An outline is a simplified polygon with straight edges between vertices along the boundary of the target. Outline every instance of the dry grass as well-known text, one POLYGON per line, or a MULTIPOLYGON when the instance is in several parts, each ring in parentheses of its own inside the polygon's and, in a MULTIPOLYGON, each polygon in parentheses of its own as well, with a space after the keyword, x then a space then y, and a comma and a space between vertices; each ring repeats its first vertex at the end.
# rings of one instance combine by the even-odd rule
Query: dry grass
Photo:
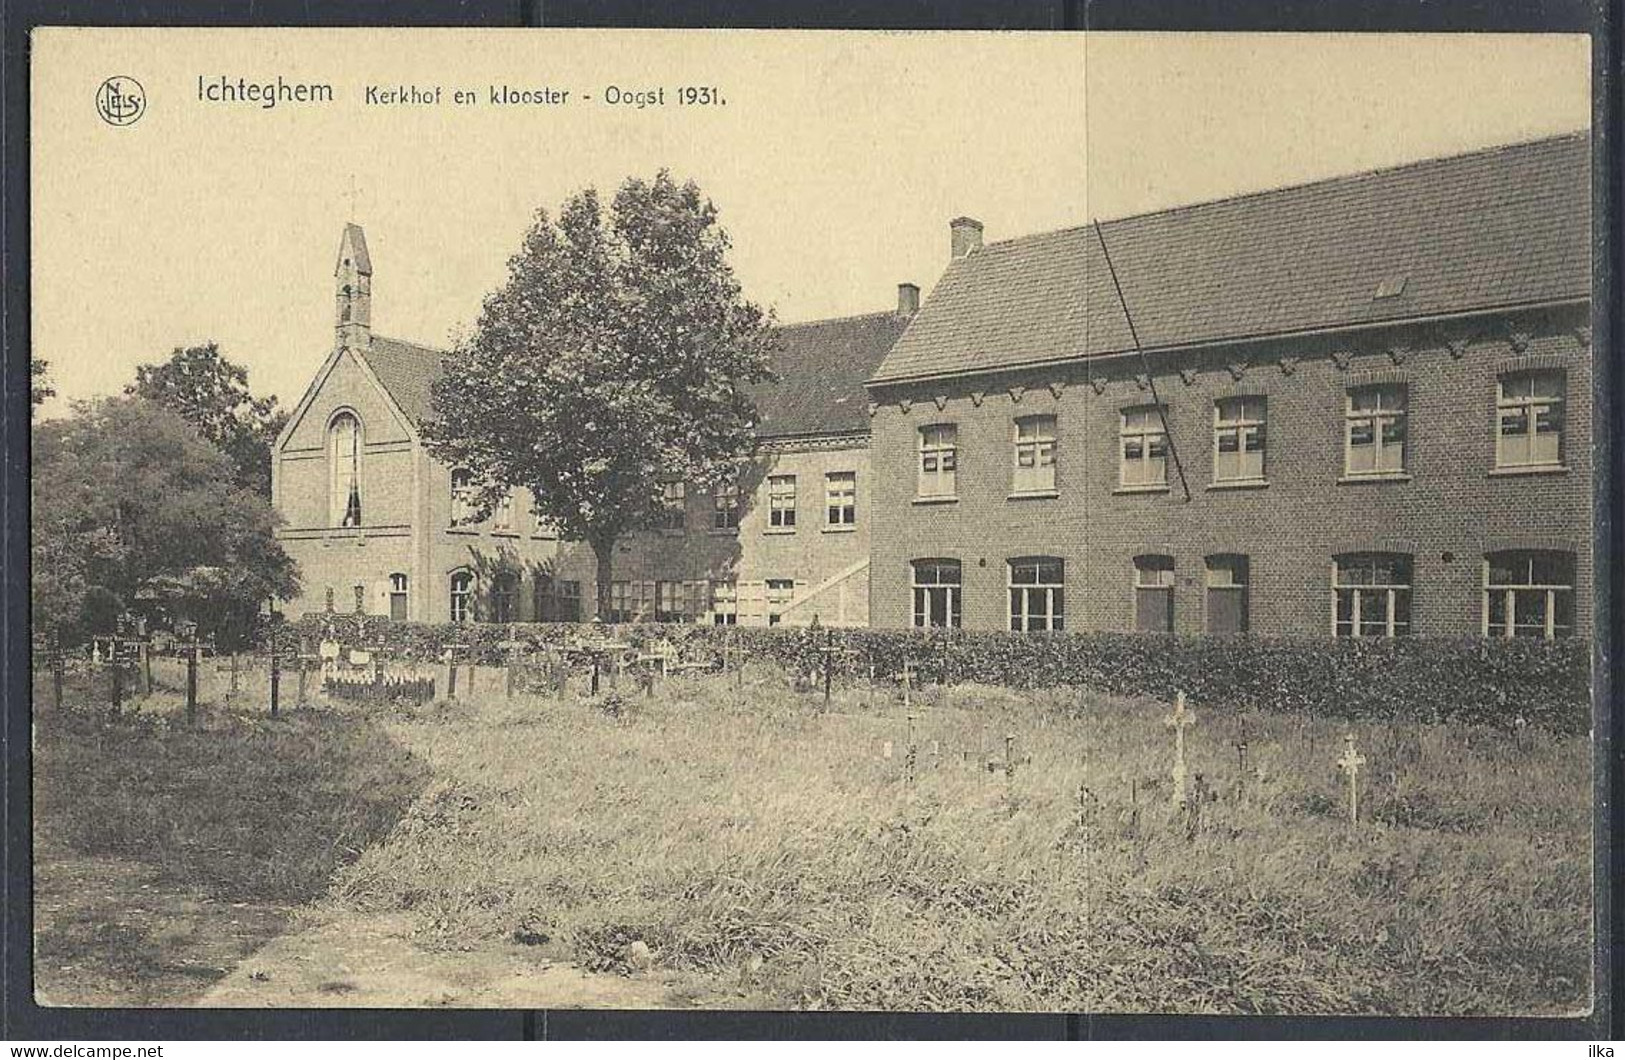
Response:
POLYGON ((1236 717, 1203 703, 1188 738, 1191 770, 1212 794, 1195 820, 1169 806, 1167 705, 966 686, 916 695, 914 783, 908 782, 909 727, 895 692, 841 690, 831 711, 766 668, 749 673, 742 691, 715 677, 669 681, 652 700, 626 690, 614 710, 601 699, 490 696, 392 712, 390 733, 429 763, 434 781, 392 833, 338 875, 332 899, 370 911, 410 910, 431 945, 542 938, 587 968, 624 970, 629 942, 644 940, 658 969, 688 977, 688 996, 699 1003, 821 1008, 1310 1013, 1572 1013, 1590 1008, 1590 746, 1582 739, 1403 724, 1353 727, 1368 762, 1360 827, 1347 824, 1344 780, 1335 768, 1344 724, 1269 716, 1236 717), (1251 766, 1265 768, 1240 791, 1236 748, 1244 724, 1251 766), (1016 736, 1014 774, 985 768, 1004 755, 1006 733, 1016 736))

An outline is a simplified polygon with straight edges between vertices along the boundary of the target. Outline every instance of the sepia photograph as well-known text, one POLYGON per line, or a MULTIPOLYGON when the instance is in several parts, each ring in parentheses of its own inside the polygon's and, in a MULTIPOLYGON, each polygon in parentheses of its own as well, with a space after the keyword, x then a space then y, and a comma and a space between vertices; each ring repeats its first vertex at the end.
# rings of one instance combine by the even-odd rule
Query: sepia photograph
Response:
POLYGON ((1272 1016, 1589 1017, 1602 1004, 1594 678, 1609 571, 1594 526, 1607 414, 1593 338, 1592 42, 1584 35, 55 28, 31 34, 31 518, 33 998, 42 1006, 103 1008, 751 1010, 1272 1016))

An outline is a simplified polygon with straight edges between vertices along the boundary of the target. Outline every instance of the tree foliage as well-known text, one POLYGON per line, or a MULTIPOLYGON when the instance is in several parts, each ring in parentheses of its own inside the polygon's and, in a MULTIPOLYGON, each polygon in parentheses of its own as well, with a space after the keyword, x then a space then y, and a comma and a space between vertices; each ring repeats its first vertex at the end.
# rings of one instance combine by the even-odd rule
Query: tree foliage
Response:
POLYGON ((481 483, 480 503, 488 511, 509 487, 524 486, 536 496, 538 513, 552 521, 566 538, 589 542, 598 558, 598 614, 608 608, 610 559, 615 541, 624 534, 653 526, 660 513, 662 483, 678 479, 706 489, 723 481, 754 448, 755 411, 745 388, 766 378, 773 335, 766 313, 745 299, 726 259, 730 245, 713 205, 692 182, 678 184, 663 170, 651 181, 634 178, 623 183, 606 212, 595 190, 587 189, 567 200, 556 219, 539 210, 502 286, 487 297, 473 332, 457 344, 433 393, 433 416, 424 431, 432 452, 446 464, 468 468, 481 483))
POLYGON ((240 642, 251 634, 259 608, 269 598, 290 599, 297 591, 296 567, 273 536, 277 517, 266 500, 237 483, 234 462, 173 412, 137 398, 124 397, 76 405, 73 416, 36 425, 33 436, 32 503, 33 616, 35 632, 71 640, 102 630, 112 617, 127 611, 156 618, 187 619, 226 644, 240 642))
POLYGON ((249 388, 247 369, 224 358, 214 342, 198 346, 174 349, 165 363, 138 365, 136 380, 124 392, 145 399, 174 411, 194 427, 202 437, 222 450, 234 462, 236 483, 269 498, 271 449, 288 416, 276 408, 276 397, 255 398, 249 388))
POLYGON ((55 396, 55 390, 50 384, 47 376, 48 362, 40 358, 32 358, 30 362, 30 390, 31 408, 39 406, 51 397, 55 396))

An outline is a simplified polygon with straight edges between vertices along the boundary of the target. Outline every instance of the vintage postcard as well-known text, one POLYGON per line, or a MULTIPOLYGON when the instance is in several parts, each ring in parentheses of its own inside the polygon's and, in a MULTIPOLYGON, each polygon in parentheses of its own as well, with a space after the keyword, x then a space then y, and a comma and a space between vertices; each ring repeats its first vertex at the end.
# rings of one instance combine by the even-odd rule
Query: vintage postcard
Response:
POLYGON ((32 34, 32 514, 34 997, 47 1006, 598 1008, 1580 1017, 1597 1005, 1592 672, 1605 570, 1596 551, 1590 42, 1584 36, 364 30, 56 30, 32 34))

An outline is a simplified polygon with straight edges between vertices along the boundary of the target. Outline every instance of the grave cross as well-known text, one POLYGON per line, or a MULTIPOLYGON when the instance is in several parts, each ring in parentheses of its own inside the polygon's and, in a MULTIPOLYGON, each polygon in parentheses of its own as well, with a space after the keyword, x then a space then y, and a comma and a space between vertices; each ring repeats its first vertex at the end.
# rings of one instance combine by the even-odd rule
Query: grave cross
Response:
POLYGON ((1351 824, 1358 821, 1358 772, 1366 762, 1366 758, 1356 750, 1354 734, 1348 732, 1344 737, 1344 752, 1337 762, 1339 769, 1347 774, 1349 786, 1349 811, 1351 824))
POLYGON ((1164 720, 1164 724, 1175 732, 1175 750, 1172 771, 1172 802, 1178 805, 1184 805, 1187 797, 1186 789, 1187 767, 1186 763, 1184 730, 1195 723, 1194 714, 1186 710, 1186 698, 1184 692, 1177 692, 1175 709, 1164 720))

